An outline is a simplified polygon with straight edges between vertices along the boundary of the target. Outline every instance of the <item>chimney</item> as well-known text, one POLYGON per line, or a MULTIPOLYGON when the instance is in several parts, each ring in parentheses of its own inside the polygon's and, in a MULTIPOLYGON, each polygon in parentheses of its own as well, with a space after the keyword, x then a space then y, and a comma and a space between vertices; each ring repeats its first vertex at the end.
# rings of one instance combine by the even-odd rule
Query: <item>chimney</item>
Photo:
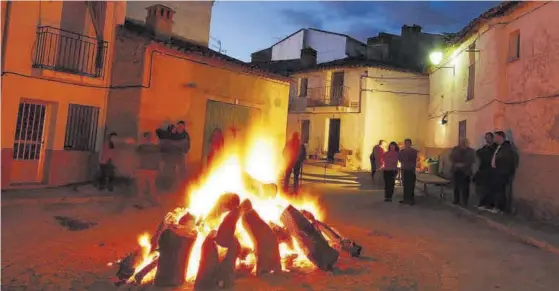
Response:
POLYGON ((415 24, 411 26, 405 25, 403 25, 401 31, 401 36, 404 37, 408 36, 417 35, 421 33, 422 29, 422 27, 418 25, 415 24))
POLYGON ((303 68, 309 68, 317 65, 317 51, 310 47, 306 47, 308 48, 303 48, 301 51, 300 60, 301 58, 301 64, 303 68))
POLYGON ((146 24, 147 29, 154 33, 156 35, 161 35, 168 36, 172 35, 173 19, 175 12, 174 10, 166 6, 160 4, 156 4, 146 8, 147 11, 146 24))

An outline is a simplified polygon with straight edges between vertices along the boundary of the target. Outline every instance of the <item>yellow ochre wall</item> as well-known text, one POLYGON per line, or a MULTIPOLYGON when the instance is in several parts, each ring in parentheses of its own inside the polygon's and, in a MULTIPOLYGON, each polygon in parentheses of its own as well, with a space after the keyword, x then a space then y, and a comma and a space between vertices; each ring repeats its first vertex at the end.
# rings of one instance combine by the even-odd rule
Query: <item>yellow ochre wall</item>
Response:
MULTIPOLYGON (((223 61, 200 56, 184 54, 155 43, 146 48, 143 59, 143 73, 141 78, 145 88, 139 89, 114 89, 111 95, 108 117, 108 128, 127 138, 137 139, 142 132, 155 130, 165 123, 175 123, 179 120, 185 120, 191 143, 191 149, 187 156, 188 173, 193 174, 200 169, 202 162, 206 105, 208 100, 212 100, 252 107, 260 109, 263 124, 271 135, 276 137, 279 143, 283 144, 285 140, 289 86, 287 81, 276 80, 250 73, 240 66, 223 61), (124 117, 130 118, 135 115, 132 111, 138 112, 132 120, 123 120, 124 117)), ((116 166, 120 175, 131 176, 135 159, 131 150, 125 150, 117 159, 116 166)), ((134 61, 121 63, 117 66, 125 71, 128 66, 134 66, 134 61)), ((115 79, 120 75, 115 70, 115 79)))
MULTIPOLYGON (((96 164, 97 152, 89 152, 67 151, 63 149, 66 129, 68 105, 71 103, 99 107, 100 111, 97 144, 101 142, 102 131, 104 124, 105 106, 108 90, 112 60, 112 49, 116 24, 124 20, 125 2, 107 2, 103 37, 109 44, 104 66, 104 75, 98 78, 86 77, 43 69, 32 68, 38 26, 51 26, 56 28, 60 26, 63 2, 49 1, 26 2, 12 1, 9 17, 9 24, 5 25, 3 16, 2 23, 2 33, 7 33, 6 43, 2 45, 5 50, 2 78, 2 189, 12 188, 10 181, 12 166, 13 145, 19 104, 21 100, 39 101, 47 104, 47 118, 45 122, 45 154, 43 158, 42 184, 52 186, 87 181, 91 175, 91 168, 96 164)), ((94 38, 93 25, 87 13, 85 20, 85 31, 94 38)), ((2 1, 3 15, 4 16, 6 4, 2 1)))

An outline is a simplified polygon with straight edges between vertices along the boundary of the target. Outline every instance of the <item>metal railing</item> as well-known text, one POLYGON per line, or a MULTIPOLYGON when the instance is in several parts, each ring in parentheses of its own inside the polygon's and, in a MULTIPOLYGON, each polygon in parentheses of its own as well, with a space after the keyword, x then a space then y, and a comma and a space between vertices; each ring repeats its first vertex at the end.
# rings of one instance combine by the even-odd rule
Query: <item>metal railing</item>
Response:
POLYGON ((92 77, 102 77, 104 72, 106 55, 108 48, 108 42, 91 37, 48 26, 42 26, 37 29, 37 35, 34 62, 32 67, 45 69, 92 77))
POLYGON ((325 87, 308 88, 307 99, 307 107, 334 106, 341 106, 348 107, 350 106, 350 102, 348 94, 350 88, 346 86, 323 86, 325 87))

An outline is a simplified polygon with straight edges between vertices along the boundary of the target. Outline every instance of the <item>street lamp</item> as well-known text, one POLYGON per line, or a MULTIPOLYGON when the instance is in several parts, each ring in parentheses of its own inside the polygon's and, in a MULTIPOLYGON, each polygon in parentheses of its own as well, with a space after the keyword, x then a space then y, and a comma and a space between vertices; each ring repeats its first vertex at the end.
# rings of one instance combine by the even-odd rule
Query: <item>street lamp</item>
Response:
POLYGON ((443 53, 439 51, 435 51, 430 53, 429 58, 431 62, 437 69, 448 68, 453 70, 453 75, 455 75, 455 66, 437 66, 442 62, 443 58, 443 53))

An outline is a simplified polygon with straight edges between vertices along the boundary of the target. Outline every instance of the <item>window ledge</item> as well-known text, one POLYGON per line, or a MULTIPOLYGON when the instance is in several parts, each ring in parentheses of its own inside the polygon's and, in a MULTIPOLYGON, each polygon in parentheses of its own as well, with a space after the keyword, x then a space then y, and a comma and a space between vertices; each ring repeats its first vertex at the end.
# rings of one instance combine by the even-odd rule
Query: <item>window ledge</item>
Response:
POLYGON ((509 56, 508 61, 510 63, 511 63, 520 59, 520 57, 514 57, 510 58, 509 56))

